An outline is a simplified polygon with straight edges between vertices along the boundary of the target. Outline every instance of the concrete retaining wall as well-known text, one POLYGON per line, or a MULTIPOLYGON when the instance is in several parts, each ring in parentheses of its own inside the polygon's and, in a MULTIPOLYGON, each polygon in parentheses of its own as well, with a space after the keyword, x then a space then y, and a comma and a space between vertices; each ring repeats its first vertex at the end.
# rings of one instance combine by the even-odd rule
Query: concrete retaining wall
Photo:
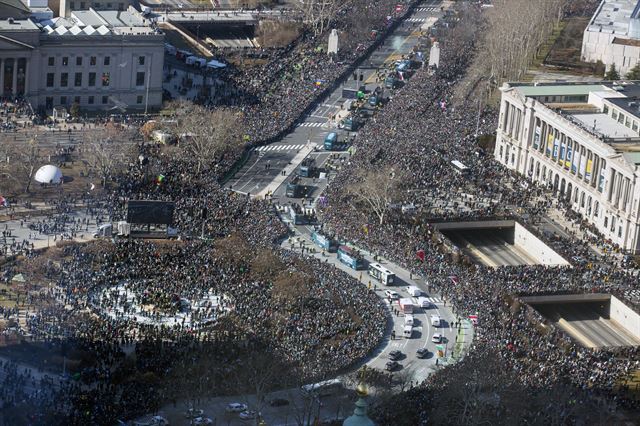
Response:
POLYGON ((515 222, 514 245, 526 251, 528 255, 536 260, 540 264, 558 266, 570 265, 565 259, 553 250, 518 222, 515 222))
POLYGON ((627 306, 615 296, 611 296, 610 305, 610 319, 615 321, 636 337, 640 338, 640 315, 627 306))
POLYGON ((453 229, 458 230, 481 229, 502 228, 506 228, 513 227, 516 222, 513 220, 494 220, 492 221, 484 221, 450 222, 432 223, 434 228, 439 231, 444 231, 453 229))

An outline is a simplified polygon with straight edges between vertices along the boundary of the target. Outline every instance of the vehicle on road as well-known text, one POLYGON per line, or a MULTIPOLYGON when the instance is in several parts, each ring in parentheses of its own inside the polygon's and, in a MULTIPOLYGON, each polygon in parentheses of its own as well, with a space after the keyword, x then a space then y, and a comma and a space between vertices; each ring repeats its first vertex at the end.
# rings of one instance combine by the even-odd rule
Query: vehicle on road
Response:
POLYGON ((339 261, 345 264, 355 270, 363 269, 365 265, 364 260, 362 256, 357 250, 347 246, 341 244, 337 251, 337 257, 339 261))
POLYGON ((337 242, 332 238, 324 235, 316 231, 312 233, 311 238, 313 242, 321 248, 329 252, 335 252, 337 249, 337 242))
POLYGON ((338 141, 337 133, 333 132, 330 132, 325 138, 324 142, 324 146, 325 150, 330 151, 335 150, 337 149, 338 141))
POLYGON ((274 398, 269 401, 269 405, 273 407, 277 407, 289 405, 290 401, 284 398, 274 398))
POLYGON ((188 419, 192 419, 203 416, 204 412, 202 409, 189 408, 185 413, 185 417, 188 419))
POLYGON ((251 411, 247 410, 248 411, 244 411, 239 414, 240 419, 245 420, 250 420, 255 419, 257 414, 255 411, 251 411))
POLYGON ((285 191, 285 195, 290 198, 300 198, 305 195, 306 189, 304 185, 302 185, 298 176, 295 176, 291 181, 287 183, 285 191))
POLYGON ((238 403, 234 402, 235 403, 229 403, 226 408, 225 410, 228 412, 237 412, 239 413, 247 410, 247 405, 242 403, 238 403))
POLYGON ((195 426, 202 426, 209 425, 213 425, 213 421, 211 418, 205 417, 198 417, 192 420, 192 424, 195 426))
POLYGON ((416 286, 409 286, 407 289, 408 294, 413 297, 418 297, 422 295, 422 290, 420 289, 416 286))
POLYGON ((312 177, 316 176, 317 169, 315 166, 315 159, 308 157, 302 161, 298 170, 298 176, 303 177, 312 177))
POLYGON ((394 300, 399 299, 399 295, 396 291, 392 290, 385 290, 384 293, 385 297, 389 299, 394 300))
POLYGON ((412 337, 413 331, 413 327, 409 325, 405 325, 403 329, 403 336, 408 339, 409 339, 412 337))
POLYGON ((404 323, 405 325, 409 325, 413 326, 414 324, 414 316, 410 314, 407 314, 405 317, 404 323))
POLYGON ((389 353, 389 358, 391 361, 395 361, 399 360, 402 356, 403 355, 401 351, 398 350, 394 350, 389 353))
POLYGON ((134 426, 168 426, 169 424, 168 420, 161 416, 157 415, 151 417, 150 420, 146 421, 139 421, 133 422, 134 426))
POLYGON ((439 315, 434 315, 436 314, 432 315, 431 315, 430 319, 431 321, 431 325, 435 327, 439 327, 441 323, 441 320, 439 315))
POLYGON ((418 300, 418 304, 421 308, 426 309, 428 309, 432 307, 432 305, 428 298, 424 297, 419 297, 418 300))
POLYGON ((388 371, 393 371, 397 370, 400 366, 400 364, 396 361, 390 361, 385 364, 385 369, 388 371))
POLYGON ((385 88, 392 89, 394 89, 398 87, 398 81, 396 77, 394 76, 389 76, 385 78, 384 84, 385 88))
POLYGON ((428 357, 429 353, 429 352, 427 348, 419 348, 416 352, 416 357, 419 358, 423 359, 428 357))
POLYGON ((442 343, 443 337, 444 336, 440 333, 435 333, 432 337, 432 342, 437 343, 442 343))
POLYGON ((395 274, 391 271, 384 267, 378 263, 370 263, 368 270, 368 274, 380 282, 385 285, 390 285, 394 283, 395 279, 395 274))
POLYGON ((451 163, 455 171, 463 175, 465 175, 469 174, 470 170, 466 165, 461 162, 457 160, 452 160, 451 163))
POLYGON ((414 307, 412 299, 408 298, 401 298, 398 303, 400 311, 404 313, 405 314, 412 314, 414 310, 414 307))
POLYGON ((330 395, 343 388, 342 382, 338 378, 312 384, 304 385, 301 388, 301 392, 306 396, 325 396, 330 395))

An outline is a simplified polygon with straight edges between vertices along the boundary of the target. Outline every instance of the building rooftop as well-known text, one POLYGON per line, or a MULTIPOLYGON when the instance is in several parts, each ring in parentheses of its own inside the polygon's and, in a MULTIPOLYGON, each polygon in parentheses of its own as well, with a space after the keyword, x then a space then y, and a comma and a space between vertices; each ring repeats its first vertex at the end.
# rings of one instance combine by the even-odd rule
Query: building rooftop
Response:
POLYGON ((626 126, 613 119, 610 115, 602 113, 572 113, 571 116, 588 128, 597 133, 615 138, 633 138, 638 137, 638 132, 626 127, 626 126))
POLYGON ((587 95, 591 92, 613 90, 600 83, 588 84, 572 84, 555 83, 551 84, 537 84, 516 86, 518 91, 523 95, 527 97, 552 96, 572 96, 587 95))
POLYGON ((30 30, 37 30, 38 26, 34 22, 29 19, 16 19, 10 20, 0 20, 0 31, 7 31, 30 30))
POLYGON ((50 36, 96 36, 119 35, 147 35, 160 34, 160 30, 131 7, 128 11, 97 11, 93 9, 76 11, 72 11, 69 17, 59 17, 43 20, 38 23, 42 29, 43 32, 50 36))
POLYGON ((630 24, 632 19, 637 19, 638 15, 637 7, 640 0, 603 0, 596 11, 588 25, 587 31, 615 34, 622 36, 630 36, 630 24))

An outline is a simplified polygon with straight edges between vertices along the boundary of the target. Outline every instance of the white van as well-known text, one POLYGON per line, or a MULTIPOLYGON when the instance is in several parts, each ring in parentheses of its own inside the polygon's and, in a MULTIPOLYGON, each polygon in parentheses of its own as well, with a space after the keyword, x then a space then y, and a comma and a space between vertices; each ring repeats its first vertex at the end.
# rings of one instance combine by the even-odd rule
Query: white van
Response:
POLYGON ((422 295, 422 290, 420 289, 416 286, 411 286, 407 288, 407 290, 410 296, 414 297, 418 297, 422 295))
POLYGON ((408 339, 409 339, 412 337, 413 327, 410 325, 405 325, 403 329, 403 336, 408 339))
POLYGON ((419 297, 418 300, 418 304, 421 308, 425 309, 429 309, 431 306, 431 302, 425 297, 419 297))
POLYGON ((414 324, 414 319, 413 315, 405 315, 404 322, 405 326, 408 325, 413 326, 414 324))
POLYGON ((439 327, 440 325, 441 320, 439 316, 440 315, 431 315, 431 325, 435 327, 439 327))

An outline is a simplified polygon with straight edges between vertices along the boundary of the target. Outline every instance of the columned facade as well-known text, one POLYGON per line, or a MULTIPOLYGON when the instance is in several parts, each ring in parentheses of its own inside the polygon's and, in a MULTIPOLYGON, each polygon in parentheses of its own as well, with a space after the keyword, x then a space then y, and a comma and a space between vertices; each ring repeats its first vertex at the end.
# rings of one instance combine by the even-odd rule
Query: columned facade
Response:
POLYGON ((558 198, 569 202, 572 209, 579 213, 608 239, 629 251, 638 252, 640 248, 640 229, 639 210, 640 190, 637 167, 624 155, 616 150, 615 146, 602 140, 583 126, 579 126, 538 100, 523 96, 511 87, 503 89, 494 157, 503 165, 526 176, 530 180, 551 190, 558 198))

